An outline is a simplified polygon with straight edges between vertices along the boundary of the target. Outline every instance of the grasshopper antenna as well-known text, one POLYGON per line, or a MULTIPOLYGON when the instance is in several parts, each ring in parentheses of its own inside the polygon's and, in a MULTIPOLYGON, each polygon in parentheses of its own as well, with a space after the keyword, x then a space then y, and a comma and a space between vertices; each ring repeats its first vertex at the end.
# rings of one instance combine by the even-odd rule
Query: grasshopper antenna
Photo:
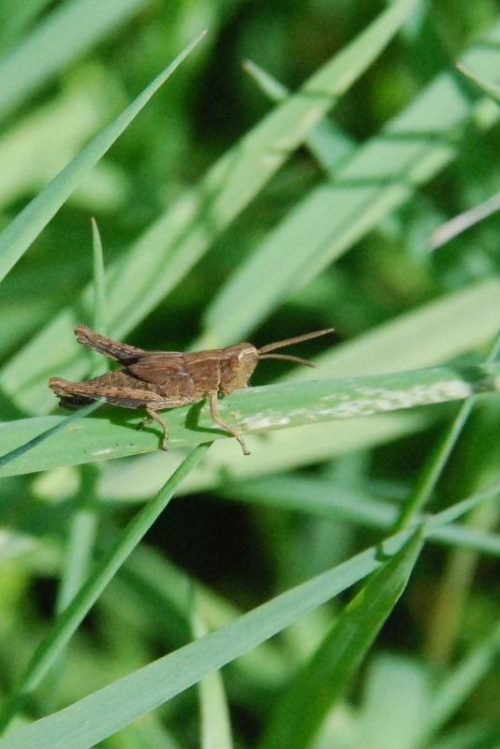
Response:
POLYGON ((316 366, 314 364, 302 358, 291 355, 283 354, 278 354, 268 353, 293 344, 317 338, 334 332, 334 328, 329 328, 286 339, 266 345, 257 350, 259 355, 259 359, 278 359, 290 361, 312 367, 316 366))

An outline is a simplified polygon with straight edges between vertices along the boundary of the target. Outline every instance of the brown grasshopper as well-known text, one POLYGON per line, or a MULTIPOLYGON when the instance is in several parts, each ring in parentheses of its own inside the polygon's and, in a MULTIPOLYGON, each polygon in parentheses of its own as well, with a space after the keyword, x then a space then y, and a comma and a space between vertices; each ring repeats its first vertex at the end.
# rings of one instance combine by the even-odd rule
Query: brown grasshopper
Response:
POLYGON ((78 325, 74 330, 78 342, 120 363, 124 367, 79 383, 74 383, 58 377, 50 377, 49 387, 60 399, 60 405, 71 409, 81 407, 102 397, 108 404, 133 409, 144 409, 148 415, 141 425, 153 420, 161 426, 163 434, 162 449, 167 450, 168 427, 157 411, 197 403, 208 396, 211 416, 214 422, 238 440, 245 455, 250 455, 242 436, 235 428, 222 419, 218 405, 218 394, 227 395, 246 386, 260 359, 282 359, 309 366, 315 366, 304 359, 294 356, 270 353, 283 347, 316 338, 333 332, 332 327, 269 344, 258 349, 248 342, 224 348, 190 353, 149 351, 112 340, 83 325, 78 325))

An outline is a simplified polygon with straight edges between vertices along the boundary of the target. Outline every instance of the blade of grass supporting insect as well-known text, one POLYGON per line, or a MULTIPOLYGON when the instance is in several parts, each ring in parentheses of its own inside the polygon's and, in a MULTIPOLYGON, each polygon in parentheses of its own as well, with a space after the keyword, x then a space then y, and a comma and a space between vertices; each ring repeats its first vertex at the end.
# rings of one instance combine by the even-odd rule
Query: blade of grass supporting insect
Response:
POLYGON ((35 689, 57 658, 77 628, 111 579, 168 504, 181 480, 190 472, 203 456, 210 444, 206 442, 191 451, 180 466, 169 478, 156 497, 144 507, 129 524, 117 542, 98 564, 96 569, 57 620, 47 636, 40 644, 33 655, 24 673, 18 682, 0 714, 0 729, 4 730, 23 702, 24 698, 35 689))
MULTIPOLYGON (((326 421, 347 419, 464 399, 475 393, 493 392, 500 389, 500 363, 487 365, 463 367, 444 367, 359 378, 314 381, 250 388, 235 392, 220 402, 220 413, 244 433, 265 432, 326 421)), ((49 451, 43 444, 5 469, 0 466, 0 477, 42 470, 61 465, 71 465, 157 450, 158 434, 156 429, 131 432, 129 415, 117 412, 112 422, 102 419, 87 420, 79 424, 79 430, 72 435, 72 440, 53 442, 49 451), (122 429, 128 422, 129 428, 122 429)), ((227 438, 227 433, 215 428, 207 404, 197 407, 182 407, 171 410, 168 416, 171 446, 193 445, 209 439, 227 438)), ((25 440, 55 417, 36 417, 0 426, 0 450, 10 443, 25 440)))
MULTIPOLYGON (((476 397, 470 397, 464 402, 435 450, 431 456, 409 500, 404 506, 395 527, 395 532, 408 526, 429 500, 446 465, 458 439, 476 402, 476 397)), ((485 362, 486 364, 493 363, 496 359, 500 351, 500 330, 495 339, 485 362)))
POLYGON ((260 749, 303 749, 309 745, 323 722, 328 712, 344 693, 377 635, 402 594, 422 548, 424 534, 419 529, 395 555, 373 574, 367 583, 340 615, 338 619, 312 656, 292 680, 271 714, 270 721, 259 745, 260 749))
POLYGON ((99 408, 105 401, 99 400, 60 420, 53 426, 31 438, 19 446, 0 456, 0 469, 4 468, 13 462, 26 455, 32 450, 40 446, 47 440, 53 437, 69 427, 73 423, 83 418, 99 408))
POLYGON ((146 0, 107 0, 106 4, 98 0, 74 0, 59 6, 33 30, 26 40, 17 46, 0 61, 0 79, 2 83, 0 94, 0 117, 5 115, 22 100, 68 63, 81 55, 90 47, 103 38, 107 38, 112 30, 126 21, 142 7, 146 4, 146 0))
MULTIPOLYGON (((397 0, 344 50, 330 60, 303 85, 300 90, 272 112, 215 164, 201 181, 197 188, 184 194, 175 205, 156 221, 118 262, 110 268, 107 300, 109 332, 113 337, 121 338, 146 316, 184 276, 200 258, 214 240, 248 204, 283 164, 290 154, 302 144, 306 135, 363 72, 397 32, 414 7, 415 0, 397 0)), ((43 382, 50 368, 69 377, 81 377, 83 357, 68 341, 76 322, 75 315, 90 309, 91 295, 88 287, 76 304, 66 309, 3 369, 1 385, 29 409, 47 408, 49 403, 43 382)))
MULTIPOLYGON (((495 334, 500 316, 500 283, 494 278, 434 300, 316 358, 317 376, 321 378, 365 375, 368 360, 372 374, 405 369, 414 369, 457 358, 480 345, 487 344, 495 334)), ((189 491, 200 491, 220 485, 225 471, 236 477, 247 478, 319 462, 350 451, 380 445, 430 427, 445 416, 441 410, 415 411, 319 425, 307 430, 284 430, 268 433, 264 451, 260 441, 254 439, 255 455, 242 462, 231 442, 221 441, 217 448, 183 486, 189 491)), ((123 481, 124 469, 115 470, 112 463, 107 464, 104 475, 105 490, 103 496, 116 496, 116 486, 127 498, 137 491, 138 482, 131 474, 123 481)), ((148 459, 148 467, 140 482, 140 492, 149 489, 148 494, 154 493, 160 485, 164 471, 163 458, 148 459)), ((298 382, 311 377, 310 370, 297 368, 280 381, 298 382)))
POLYGON ((44 190, 31 201, 0 235, 0 281, 3 279, 85 176, 130 124, 161 86, 174 72, 199 42, 205 34, 201 34, 179 54, 169 66, 153 80, 151 84, 111 123, 98 134, 49 184, 44 190))
MULTIPOLYGON (((381 551, 384 555, 397 553, 412 535, 412 530, 405 530, 383 542, 383 550, 379 545, 372 547, 341 564, 282 594, 242 616, 236 621, 148 665, 54 714, 16 731, 3 740, 2 749, 37 749, 41 746, 49 746, 53 749, 87 749, 198 682, 203 677, 233 660, 278 633, 309 611, 314 609, 366 577, 382 565, 381 551)), ((422 530, 426 537, 444 524, 452 522, 479 504, 498 495, 499 487, 495 485, 428 519, 422 530)))
MULTIPOLYGON (((201 680, 198 686, 201 720, 201 736, 200 745, 201 749, 232 749, 233 745, 229 712, 221 672, 215 671, 201 680)), ((195 596, 194 608, 191 619, 194 636, 198 639, 207 635, 208 631, 198 609, 195 596)))

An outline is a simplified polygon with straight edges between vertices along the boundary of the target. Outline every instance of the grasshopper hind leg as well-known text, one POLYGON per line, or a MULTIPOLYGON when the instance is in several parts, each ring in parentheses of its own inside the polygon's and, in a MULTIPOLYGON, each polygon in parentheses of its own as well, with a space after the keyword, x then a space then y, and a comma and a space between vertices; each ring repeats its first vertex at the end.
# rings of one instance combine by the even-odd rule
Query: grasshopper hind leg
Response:
POLYGON ((150 407, 145 406, 145 409, 148 415, 139 425, 139 428, 143 428, 145 426, 149 424, 153 421, 157 423, 161 427, 163 434, 161 445, 161 450, 168 451, 168 446, 169 430, 167 424, 157 411, 150 407))

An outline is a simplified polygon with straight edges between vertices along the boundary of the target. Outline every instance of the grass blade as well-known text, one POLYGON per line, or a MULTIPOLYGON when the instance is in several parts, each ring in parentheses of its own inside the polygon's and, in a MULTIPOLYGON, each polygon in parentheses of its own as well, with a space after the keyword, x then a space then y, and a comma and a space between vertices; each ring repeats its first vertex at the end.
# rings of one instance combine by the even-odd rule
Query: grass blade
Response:
POLYGON ((97 401, 86 406, 81 410, 59 420, 54 424, 43 431, 30 438, 24 443, 4 454, 0 458, 0 470, 4 468, 27 454, 34 449, 45 443, 45 441, 66 429, 75 422, 80 420, 91 413, 95 411, 102 405, 103 401, 97 401))
MULTIPOLYGON (((233 749, 230 719, 221 672, 213 672, 204 678, 198 686, 201 718, 201 738, 200 745, 201 749, 233 749)), ((197 639, 206 636, 208 631, 195 603, 195 608, 192 618, 193 633, 197 639)))
MULTIPOLYGON (((374 546, 343 563, 282 594, 242 616, 236 621, 150 664, 54 714, 16 731, 4 739, 2 749, 37 749, 41 746, 49 746, 53 749, 87 749, 198 682, 203 677, 228 663, 281 631, 307 612, 316 608, 377 570, 382 564, 380 546, 374 546)), ((486 499, 499 493, 497 485, 492 491, 487 491, 463 501, 430 519, 423 529, 426 536, 445 523, 453 521, 486 499)), ((384 541, 384 554, 396 554, 412 535, 412 531, 404 531, 384 541)))
POLYGON ((46 638, 39 645, 19 682, 15 687, 0 716, 0 729, 4 729, 22 703, 25 696, 35 689, 60 654, 75 631, 104 589, 167 505, 182 480, 199 461, 210 445, 205 443, 199 446, 190 453, 179 467, 169 478, 154 500, 144 506, 130 523, 116 543, 103 558, 93 573, 58 619, 46 638))
MULTIPOLYGON (((380 133, 354 152, 332 180, 311 191, 266 238, 228 280, 208 307, 204 317, 204 333, 197 343, 198 347, 223 346, 243 339, 295 290, 303 286, 360 240, 395 208, 408 200, 416 186, 426 181, 457 156, 456 132, 458 128, 465 129, 475 109, 457 81, 455 71, 439 76, 410 107, 391 121, 380 133), (279 267, 279 273, 269 271, 279 267)), ((498 49, 494 43, 485 54, 486 45, 479 45, 464 57, 476 60, 481 70, 488 71, 498 64, 499 54, 498 49)), ((490 128, 498 119, 498 109, 492 104, 482 125, 490 128)), ((499 35, 500 26, 491 33, 492 41, 499 35)))
MULTIPOLYGON (((107 299, 109 332, 112 337, 121 338, 149 313, 196 263, 214 240, 248 204, 282 165, 291 153, 302 144, 308 133, 382 50, 402 25, 414 5, 414 0, 398 0, 350 45, 328 62, 306 82, 300 90, 272 112, 214 165, 195 190, 188 192, 169 210, 154 223, 118 263, 110 267, 107 299)), ((92 289, 88 288, 76 305, 64 311, 12 360, 2 373, 1 384, 16 400, 21 399, 28 410, 51 407, 43 382, 50 368, 69 377, 80 377, 85 374, 84 357, 70 345, 74 324, 90 317, 92 289)))
MULTIPOLYGON (((464 399, 475 393, 491 392, 500 389, 500 363, 481 366, 461 367, 443 367, 398 373, 340 380, 322 380, 253 388, 237 391, 220 402, 221 414, 244 433, 264 432, 326 421, 340 420, 464 399)), ((56 442, 52 440, 49 449, 43 444, 0 472, 0 476, 15 475, 43 470, 56 466, 110 459, 158 449, 158 434, 154 427, 138 432, 123 428, 128 421, 138 425, 143 419, 114 409, 111 422, 101 418, 79 422, 77 432, 56 442)), ((193 445, 227 436, 213 425, 207 405, 200 404, 173 409, 168 414, 171 447, 193 445)), ((40 431, 59 423, 60 417, 33 417, 0 425, 0 451, 30 439, 40 431)))
POLYGON ((98 134, 43 191, 34 198, 0 235, 0 281, 4 278, 81 181, 124 131, 162 85, 186 58, 202 38, 202 34, 183 50, 167 68, 155 78, 151 84, 111 123, 98 134))
POLYGON ((58 7, 32 31, 30 36, 0 60, 0 79, 2 83, 0 94, 0 117, 4 116, 26 97, 39 87, 68 63, 77 58, 101 39, 107 37, 119 24, 124 23, 145 4, 147 0, 107 0, 106 4, 98 0, 73 0, 58 7))
POLYGON ((346 689, 384 623, 402 594, 422 548, 422 534, 419 530, 393 557, 374 573, 368 582, 345 609, 312 657, 294 678, 276 707, 264 736, 259 745, 260 749, 302 749, 308 746, 319 729, 327 713, 336 703, 346 689))

